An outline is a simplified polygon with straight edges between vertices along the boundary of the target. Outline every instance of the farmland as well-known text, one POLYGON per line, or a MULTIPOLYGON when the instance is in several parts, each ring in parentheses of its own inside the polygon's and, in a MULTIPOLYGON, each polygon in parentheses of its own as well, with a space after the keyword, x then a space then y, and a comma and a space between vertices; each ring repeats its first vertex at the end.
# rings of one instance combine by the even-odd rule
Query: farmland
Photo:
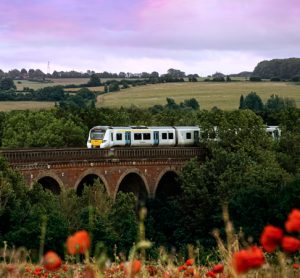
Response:
MULTIPOLYGON (((298 108, 300 105, 300 86, 294 83, 276 82, 256 82, 241 81, 237 82, 195 82, 173 83, 163 83, 132 87, 117 92, 113 92, 98 96, 96 107, 128 107, 134 104, 139 107, 146 108, 158 104, 166 105, 166 97, 174 98, 177 103, 179 103, 186 99, 195 98, 200 104, 201 109, 209 109, 216 107, 225 110, 233 110, 238 108, 240 96, 249 94, 251 91, 255 92, 261 97, 264 102, 274 93, 282 97, 295 99, 298 108)), ((52 79, 50 83, 34 82, 23 80, 14 82, 20 91, 24 87, 28 87, 33 89, 37 89, 50 86, 75 84, 76 85, 87 83, 87 78, 68 79, 52 79)), ((17 108, 14 107, 14 102, 10 103, 0 102, 0 110, 3 111, 17 109, 29 109, 50 108, 51 105, 43 103, 34 103, 34 105, 28 102, 22 104, 22 102, 15 103, 17 108)), ((98 92, 103 92, 104 88, 103 86, 89 88, 90 90, 98 92)), ((68 88, 67 91, 71 92, 79 90, 79 88, 68 88)), ((107 80, 101 79, 102 83, 107 80)))
POLYGON ((232 82, 228 83, 216 82, 197 82, 193 83, 189 82, 183 83, 169 83, 132 87, 128 89, 98 96, 97 107, 118 107, 122 106, 127 107, 133 104, 140 107, 148 107, 157 104, 166 104, 166 98, 169 97, 174 98, 177 103, 181 102, 186 99, 195 98, 200 104, 200 109, 210 109, 216 106, 221 109, 228 110, 238 109, 239 101, 241 94, 246 95, 253 91, 257 93, 261 97, 264 102, 273 94, 276 94, 282 97, 295 99, 298 108, 300 105, 300 86, 290 83, 276 82, 232 82))

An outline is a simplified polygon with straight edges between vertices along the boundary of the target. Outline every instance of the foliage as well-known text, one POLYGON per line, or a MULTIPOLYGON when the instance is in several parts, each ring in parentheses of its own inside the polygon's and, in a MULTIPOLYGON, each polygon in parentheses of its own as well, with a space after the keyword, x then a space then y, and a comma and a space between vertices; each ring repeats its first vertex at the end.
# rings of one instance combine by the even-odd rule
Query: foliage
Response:
POLYGON ((281 79, 290 79, 295 76, 300 74, 300 58, 290 58, 286 59, 275 59, 268 61, 263 61, 259 63, 258 63, 253 72, 253 76, 258 76, 261 78, 268 79, 274 77, 278 77, 281 79))
POLYGON ((88 81, 87 85, 90 86, 101 86, 100 78, 95 74, 92 74, 89 81, 88 81))
POLYGON ((67 146, 72 147, 85 145, 87 131, 81 126, 70 119, 58 118, 55 115, 52 111, 45 111, 35 112, 26 111, 22 112, 14 112, 8 113, 4 126, 2 143, 3 147, 60 147, 67 146))
POLYGON ((4 79, 0 79, 0 91, 3 90, 17 89, 16 88, 16 87, 12 79, 13 78, 2 78, 4 79))

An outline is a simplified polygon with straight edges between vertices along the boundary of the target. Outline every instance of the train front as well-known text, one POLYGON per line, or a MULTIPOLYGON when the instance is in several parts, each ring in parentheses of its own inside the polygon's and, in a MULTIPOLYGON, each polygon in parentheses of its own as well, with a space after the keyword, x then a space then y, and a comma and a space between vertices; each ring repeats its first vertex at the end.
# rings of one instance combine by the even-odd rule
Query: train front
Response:
POLYGON ((106 130, 107 129, 99 127, 95 127, 91 129, 89 133, 89 137, 87 143, 87 148, 100 148, 100 147, 103 142, 103 140, 106 130))

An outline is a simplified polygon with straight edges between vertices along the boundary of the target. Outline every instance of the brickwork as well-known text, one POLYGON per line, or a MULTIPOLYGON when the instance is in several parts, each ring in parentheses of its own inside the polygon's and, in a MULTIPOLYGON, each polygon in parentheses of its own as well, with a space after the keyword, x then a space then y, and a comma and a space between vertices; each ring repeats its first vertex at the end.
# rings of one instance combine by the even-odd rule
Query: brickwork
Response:
POLYGON ((94 175, 100 178, 106 188, 109 195, 115 198, 121 183, 126 176, 133 173, 139 176, 142 180, 147 191, 148 196, 154 197, 159 183, 164 174, 171 172, 178 174, 186 162, 193 157, 198 157, 199 161, 203 161, 205 152, 200 148, 143 148, 129 149, 122 148, 111 150, 66 149, 16 150, 2 151, 2 155, 4 155, 12 166, 24 176, 26 182, 29 186, 43 178, 48 177, 53 178, 62 191, 66 188, 73 188, 76 190, 84 178, 90 175, 94 175))

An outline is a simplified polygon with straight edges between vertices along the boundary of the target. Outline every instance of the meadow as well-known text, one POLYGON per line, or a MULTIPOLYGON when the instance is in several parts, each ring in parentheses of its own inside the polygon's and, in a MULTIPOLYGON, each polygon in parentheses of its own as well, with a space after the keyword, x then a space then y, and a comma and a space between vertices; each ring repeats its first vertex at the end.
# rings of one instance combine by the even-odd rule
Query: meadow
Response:
MULTIPOLYGON (((261 97, 264 103, 272 94, 276 94, 282 97, 289 98, 293 98, 296 102, 297 107, 300 107, 300 86, 294 83, 276 82, 265 81, 261 82, 238 81, 236 82, 196 82, 172 83, 154 84, 132 87, 117 92, 113 92, 106 94, 99 95, 97 101, 96 106, 113 108, 120 107, 129 107, 133 105, 143 108, 146 108, 157 104, 166 105, 166 98, 174 98, 177 103, 179 103, 186 99, 194 98, 200 103, 200 109, 209 109, 216 107, 225 110, 233 110, 238 108, 240 96, 243 94, 245 96, 251 92, 255 92, 261 97)), ((18 90, 22 90, 25 86, 33 89, 37 89, 49 86, 75 84, 75 85, 87 83, 89 78, 64 78, 62 79, 51 79, 52 83, 33 82, 25 80, 15 81, 18 90)), ((0 111, 6 111, 16 109, 45 109, 53 107, 54 104, 42 102, 0 102, 0 111)), ((103 92, 104 88, 103 86, 89 88, 90 90, 98 92, 103 92)), ((71 88, 66 90, 72 92, 79 90, 79 88, 71 88)), ((102 82, 107 80, 101 79, 102 82)))
POLYGON ((174 98, 177 103, 179 103, 186 99, 195 98, 199 103, 201 109, 210 109, 214 107, 217 107, 224 110, 233 110, 238 108, 240 96, 243 94, 245 96, 251 92, 255 92, 261 97, 264 102, 273 94, 276 94, 282 97, 295 99, 298 108, 300 106, 300 86, 292 83, 276 82, 247 82, 244 81, 240 82, 230 82, 226 83, 220 82, 204 82, 166 83, 132 87, 128 89, 98 96, 97 103, 97 107, 128 107, 133 104, 139 107, 146 108, 158 104, 166 105, 166 97, 174 98))

